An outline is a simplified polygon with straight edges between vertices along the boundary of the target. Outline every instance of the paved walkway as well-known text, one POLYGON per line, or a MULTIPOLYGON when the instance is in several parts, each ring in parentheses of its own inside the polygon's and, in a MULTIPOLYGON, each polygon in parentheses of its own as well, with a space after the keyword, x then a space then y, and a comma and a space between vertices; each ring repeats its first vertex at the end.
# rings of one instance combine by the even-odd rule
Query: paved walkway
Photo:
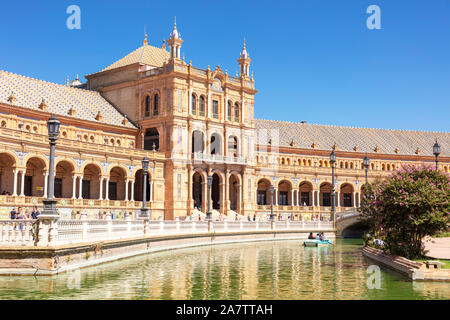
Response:
POLYGON ((428 252, 427 256, 437 259, 446 259, 450 260, 450 238, 427 238, 424 242, 426 250, 428 250, 428 252))

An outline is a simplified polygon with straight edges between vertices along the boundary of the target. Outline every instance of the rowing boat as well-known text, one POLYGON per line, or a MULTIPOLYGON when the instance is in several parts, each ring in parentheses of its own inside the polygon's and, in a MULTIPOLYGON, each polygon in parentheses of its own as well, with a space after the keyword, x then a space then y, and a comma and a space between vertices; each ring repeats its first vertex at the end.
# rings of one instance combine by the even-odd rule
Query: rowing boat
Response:
POLYGON ((304 242, 304 246, 307 247, 318 247, 332 245, 332 242, 329 240, 324 241, 318 240, 305 240, 304 242))

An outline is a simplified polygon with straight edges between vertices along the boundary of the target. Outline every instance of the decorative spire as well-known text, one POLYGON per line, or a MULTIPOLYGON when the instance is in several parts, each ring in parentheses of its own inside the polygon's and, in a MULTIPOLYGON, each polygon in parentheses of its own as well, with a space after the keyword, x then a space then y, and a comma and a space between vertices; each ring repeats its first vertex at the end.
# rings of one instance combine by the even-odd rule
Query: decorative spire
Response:
POLYGON ((251 61, 250 56, 247 51, 246 46, 246 41, 244 37, 244 39, 243 48, 240 54, 238 61, 240 68, 240 75, 243 76, 247 76, 247 78, 250 74, 250 65, 251 61))
POLYGON ((146 32, 145 34, 143 44, 146 45, 148 45, 148 36, 146 32))
POLYGON ((178 32, 177 27, 176 21, 176 17, 175 15, 174 25, 172 33, 170 34, 170 38, 173 39, 181 39, 181 34, 178 32))
POLYGON ((176 16, 175 19, 173 30, 170 35, 169 40, 167 41, 170 47, 170 55, 171 59, 181 59, 181 48, 183 41, 181 38, 181 34, 178 32, 176 22, 176 16))

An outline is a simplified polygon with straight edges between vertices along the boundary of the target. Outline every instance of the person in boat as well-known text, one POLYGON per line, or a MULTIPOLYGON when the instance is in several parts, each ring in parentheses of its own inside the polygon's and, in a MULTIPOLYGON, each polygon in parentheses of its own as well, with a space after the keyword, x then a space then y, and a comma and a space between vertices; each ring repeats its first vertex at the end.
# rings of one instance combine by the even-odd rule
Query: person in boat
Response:
POLYGON ((308 238, 308 240, 315 240, 315 238, 312 232, 311 232, 308 238))
POLYGON ((321 234, 320 240, 323 241, 328 241, 327 237, 325 235, 323 231, 321 234))

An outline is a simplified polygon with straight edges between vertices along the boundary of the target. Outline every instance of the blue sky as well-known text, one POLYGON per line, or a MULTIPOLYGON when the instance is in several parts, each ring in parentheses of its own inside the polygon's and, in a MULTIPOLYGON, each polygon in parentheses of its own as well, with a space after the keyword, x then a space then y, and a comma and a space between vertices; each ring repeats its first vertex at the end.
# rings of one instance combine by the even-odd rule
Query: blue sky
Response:
POLYGON ((163 39, 167 39, 173 25, 173 17, 177 15, 177 24, 184 40, 182 51, 195 66, 202 68, 219 65, 233 75, 238 69, 237 60, 245 36, 250 55, 258 93, 256 98, 255 113, 257 118, 347 126, 436 131, 449 131, 450 107, 450 0, 399 0, 391 1, 371 0, 223 1, 160 1, 142 0, 114 1, 93 0, 19 1, 2 1, 0 7, 3 14, 0 20, 0 69, 63 84, 67 76, 84 75, 97 72, 142 45, 144 26, 148 29, 150 45, 160 46, 163 39), (81 7, 81 30, 68 30, 66 8, 73 3, 81 7), (367 7, 373 4, 381 8, 381 30, 370 30, 366 27, 367 7))

